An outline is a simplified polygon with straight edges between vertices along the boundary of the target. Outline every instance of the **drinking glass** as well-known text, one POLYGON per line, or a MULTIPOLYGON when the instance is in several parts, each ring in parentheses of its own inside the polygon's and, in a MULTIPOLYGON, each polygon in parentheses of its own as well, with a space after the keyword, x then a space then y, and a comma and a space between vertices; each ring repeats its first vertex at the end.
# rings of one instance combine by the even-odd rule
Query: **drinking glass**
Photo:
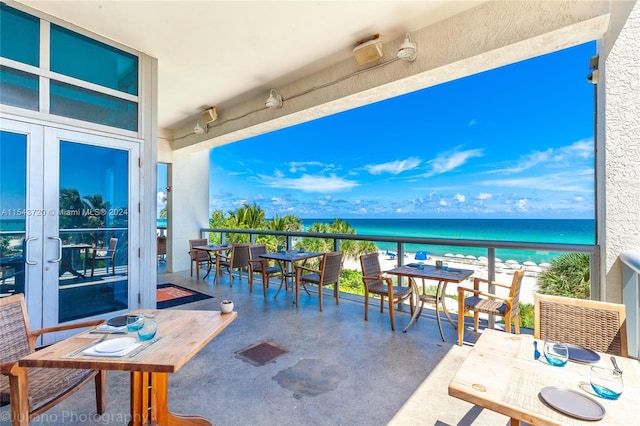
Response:
POLYGON ((146 341, 152 339, 155 335, 157 331, 157 323, 153 320, 148 320, 150 321, 145 321, 141 328, 138 331, 138 336, 141 341, 146 341))
POLYGON ((590 382, 593 389, 597 395, 605 399, 614 400, 618 399, 622 392, 624 387, 623 384, 622 373, 616 371, 605 367, 592 366, 590 372, 590 382))
POLYGON ((144 323, 144 315, 131 315, 127 316, 127 330, 130 332, 134 332, 140 329, 144 323))
POLYGON ((545 341, 544 346, 543 352, 546 359, 549 364, 555 366, 564 366, 567 362, 569 357, 569 353, 568 348, 565 344, 557 342, 551 341, 545 341))

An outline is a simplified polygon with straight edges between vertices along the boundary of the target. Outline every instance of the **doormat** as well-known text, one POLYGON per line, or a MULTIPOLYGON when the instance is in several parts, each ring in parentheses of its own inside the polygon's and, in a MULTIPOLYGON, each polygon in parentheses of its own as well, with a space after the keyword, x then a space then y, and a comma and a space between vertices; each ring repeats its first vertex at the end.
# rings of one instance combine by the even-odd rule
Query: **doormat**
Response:
POLYGON ((174 284, 166 283, 157 285, 157 309, 164 309, 184 304, 212 298, 212 296, 190 289, 185 288, 174 284))
POLYGON ((245 360, 256 366, 261 366, 273 361, 284 354, 288 353, 288 350, 273 343, 267 342, 260 342, 242 350, 236 353, 237 357, 245 360))

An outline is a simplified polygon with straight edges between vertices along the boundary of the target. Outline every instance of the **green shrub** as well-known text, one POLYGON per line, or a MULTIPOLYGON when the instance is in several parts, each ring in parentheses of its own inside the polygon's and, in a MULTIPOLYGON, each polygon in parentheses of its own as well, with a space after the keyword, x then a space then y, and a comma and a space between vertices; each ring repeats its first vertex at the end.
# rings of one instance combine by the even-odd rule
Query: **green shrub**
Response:
POLYGON ((576 253, 568 253, 560 256, 552 260, 550 268, 539 276, 538 281, 538 289, 540 293, 554 295, 584 299, 588 299, 590 295, 590 263, 588 254, 576 253))

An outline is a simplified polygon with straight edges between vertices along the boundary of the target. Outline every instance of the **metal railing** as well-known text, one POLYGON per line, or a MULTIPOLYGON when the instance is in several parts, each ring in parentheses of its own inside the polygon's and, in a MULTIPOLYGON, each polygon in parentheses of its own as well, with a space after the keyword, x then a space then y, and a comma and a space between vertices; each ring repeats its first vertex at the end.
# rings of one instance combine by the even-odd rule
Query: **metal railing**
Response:
POLYGON ((632 251, 625 251, 620 256, 622 267, 622 300, 626 307, 626 315, 628 335, 628 351, 630 356, 640 359, 640 261, 640 252, 632 251))
POLYGON ((495 260, 495 249, 526 250, 534 250, 554 252, 579 253, 585 253, 590 256, 591 298, 595 300, 600 300, 600 277, 599 268, 600 262, 598 245, 576 244, 543 243, 535 242, 520 242, 462 239, 452 239, 394 236, 351 234, 320 233, 296 231, 251 230, 220 228, 200 228, 202 238, 206 238, 209 233, 219 233, 223 243, 227 234, 248 234, 252 243, 257 235, 281 236, 286 238, 286 248, 290 250, 293 246, 293 237, 330 239, 334 241, 334 249, 339 250, 341 240, 346 240, 396 243, 399 265, 403 264, 406 244, 412 244, 436 246, 451 246, 483 248, 487 248, 487 256, 488 280, 495 280, 496 273, 495 260))

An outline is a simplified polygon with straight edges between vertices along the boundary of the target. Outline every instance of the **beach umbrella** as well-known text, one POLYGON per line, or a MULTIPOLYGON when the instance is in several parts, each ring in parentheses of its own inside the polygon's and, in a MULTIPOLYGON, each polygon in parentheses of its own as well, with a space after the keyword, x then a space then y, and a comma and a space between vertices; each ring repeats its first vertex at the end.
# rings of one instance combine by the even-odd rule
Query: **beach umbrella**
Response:
POLYGON ((415 260, 427 260, 428 256, 428 253, 431 253, 427 251, 417 251, 415 254, 415 260))
POLYGON ((453 257, 458 258, 465 258, 465 256, 461 254, 455 254, 455 256, 453 257))
POLYGON ((526 266, 536 266, 538 265, 534 262, 530 261, 527 261, 523 262, 523 265, 526 266))
POLYGON ((476 257, 472 255, 468 255, 464 257, 467 259, 474 260, 476 260, 476 257))
POLYGON ((517 264, 520 262, 515 261, 517 260, 510 259, 504 262, 507 264, 517 264))
POLYGON ((540 267, 547 268, 551 266, 551 264, 546 262, 543 262, 539 264, 540 267))
POLYGON ((484 256, 479 256, 477 259, 477 260, 484 261, 484 262, 488 261, 488 258, 484 256))
POLYGON ((447 253, 443 256, 446 257, 453 257, 455 256, 451 253, 447 253))
POLYGON ((502 259, 496 257, 495 259, 495 263, 501 263, 503 262, 502 259))

